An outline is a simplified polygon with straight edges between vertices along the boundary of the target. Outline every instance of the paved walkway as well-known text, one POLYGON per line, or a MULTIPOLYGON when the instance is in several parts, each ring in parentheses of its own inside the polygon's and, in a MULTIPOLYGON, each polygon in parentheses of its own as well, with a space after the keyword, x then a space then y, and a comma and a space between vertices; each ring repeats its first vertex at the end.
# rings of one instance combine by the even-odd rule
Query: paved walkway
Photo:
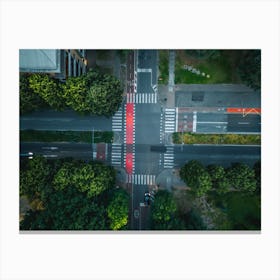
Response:
POLYGON ((165 189, 170 191, 175 188, 178 189, 185 189, 187 188, 185 184, 181 179, 179 175, 179 170, 175 169, 166 169, 160 173, 157 177, 156 179, 156 183, 159 187, 159 189, 165 189))
POLYGON ((169 79, 168 84, 170 93, 171 92, 173 92, 174 86, 175 85, 174 81, 175 77, 174 73, 175 69, 175 52, 174 50, 170 50, 169 53, 169 79))

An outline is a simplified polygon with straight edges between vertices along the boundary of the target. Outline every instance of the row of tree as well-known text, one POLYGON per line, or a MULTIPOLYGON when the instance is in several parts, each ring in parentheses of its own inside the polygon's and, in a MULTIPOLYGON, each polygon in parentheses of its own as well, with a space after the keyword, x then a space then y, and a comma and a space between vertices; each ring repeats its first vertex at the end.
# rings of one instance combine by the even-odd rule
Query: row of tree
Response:
POLYGON ((151 206, 151 228, 154 230, 199 230, 206 229, 201 218, 196 211, 192 209, 187 213, 182 213, 178 204, 172 193, 168 191, 164 190, 160 190, 156 193, 154 202, 151 206))
POLYGON ((191 160, 180 169, 180 175, 182 179, 191 189, 197 196, 201 196, 212 190, 216 191, 219 194, 224 194, 230 191, 240 191, 251 192, 260 191, 260 162, 256 163, 253 169, 246 165, 242 163, 236 163, 231 165, 231 167, 225 169, 224 167, 216 165, 210 165, 205 167, 199 162, 195 160, 191 160))
POLYGON ((78 77, 69 77, 64 84, 46 74, 20 74, 20 112, 23 114, 31 112, 47 106, 59 110, 70 108, 79 113, 109 116, 113 115, 118 109, 122 101, 123 93, 123 88, 119 80, 113 76, 106 74, 102 74, 96 70, 94 71, 90 71, 83 75, 78 77))
POLYGON ((171 192, 161 190, 156 193, 154 202, 151 206, 151 228, 155 230, 204 230, 209 228, 209 224, 205 221, 205 215, 212 224, 210 229, 237 230, 260 230, 260 198, 261 170, 261 163, 257 162, 253 168, 243 164, 237 163, 226 169, 221 166, 211 165, 204 167, 200 162, 192 160, 182 167, 180 174, 182 178, 191 189, 176 196, 171 192))
POLYGON ((35 157, 34 159, 21 161, 20 180, 20 195, 27 197, 32 208, 26 214, 20 224, 21 230, 113 230, 126 229, 128 221, 128 214, 129 196, 127 192, 121 188, 115 188, 115 170, 111 167, 106 166, 100 163, 86 163, 82 161, 67 159, 53 161, 49 161, 42 157, 35 157))

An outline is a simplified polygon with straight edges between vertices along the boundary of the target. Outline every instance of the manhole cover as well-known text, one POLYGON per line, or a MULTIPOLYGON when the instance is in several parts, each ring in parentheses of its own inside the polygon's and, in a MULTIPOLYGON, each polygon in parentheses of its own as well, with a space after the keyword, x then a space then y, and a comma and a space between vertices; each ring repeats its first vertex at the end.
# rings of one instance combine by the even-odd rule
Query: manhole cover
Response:
POLYGON ((202 102, 204 98, 204 92, 192 92, 192 101, 197 102, 202 102))

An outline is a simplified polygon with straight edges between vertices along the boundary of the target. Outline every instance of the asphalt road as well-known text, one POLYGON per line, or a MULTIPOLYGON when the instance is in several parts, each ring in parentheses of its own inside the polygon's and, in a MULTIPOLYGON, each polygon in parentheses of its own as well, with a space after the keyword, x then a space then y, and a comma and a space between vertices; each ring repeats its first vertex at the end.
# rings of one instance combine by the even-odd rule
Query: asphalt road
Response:
MULTIPOLYGON (((152 103, 140 104, 139 103, 135 105, 135 174, 150 175, 156 175, 159 171, 159 153, 151 153, 150 148, 152 144, 160 144, 160 126, 161 108, 159 104, 152 103)), ((146 69, 150 69, 152 72, 137 72, 137 93, 146 93, 150 94, 154 93, 152 86, 157 84, 157 51, 153 50, 138 50, 138 60, 137 68, 146 69)), ((140 203, 144 203, 144 195, 147 190, 148 192, 148 185, 140 185, 134 184, 132 191, 132 200, 133 210, 131 214, 132 229, 136 230, 145 229, 146 227, 145 223, 149 220, 144 217, 148 212, 146 208, 140 207, 140 203), (138 210, 140 214, 139 218, 133 217, 134 210, 138 210)))
POLYGON ((159 153, 151 153, 149 145, 158 144, 160 143, 160 126, 161 108, 159 104, 136 104, 135 111, 135 174, 156 174, 158 171, 159 153))
POLYGON ((63 143, 61 142, 57 143, 35 142, 20 142, 20 153, 26 153, 31 152, 35 155, 41 155, 47 158, 53 159, 58 158, 72 157, 78 159, 87 160, 93 160, 93 151, 92 144, 84 143, 63 143))
POLYGON ((207 112, 209 113, 201 112, 197 112, 196 115, 197 116, 196 121, 194 126, 193 120, 194 112, 180 112, 178 118, 178 126, 177 131, 182 131, 182 126, 184 131, 193 131, 194 127, 196 127, 194 132, 201 133, 261 133, 261 116, 256 114, 249 114, 244 116, 241 114, 229 114, 224 111, 218 112, 207 112))
POLYGON ((175 168, 179 168, 187 162, 191 160, 197 160, 201 162, 205 165, 214 164, 221 165, 225 167, 229 167, 232 163, 237 162, 241 162, 246 164, 252 167, 256 161, 261 159, 261 146, 248 146, 240 145, 242 146, 218 145, 175 145, 174 150, 175 160, 174 158, 175 168))
POLYGON ((150 72, 139 72, 137 75, 137 93, 153 93, 152 84, 152 76, 150 72))
MULTIPOLYGON (((157 58, 158 60, 157 54, 158 56, 157 50, 138 50, 138 63, 137 68, 152 69, 152 84, 157 84, 157 58)), ((138 85, 138 82, 137 83, 138 85)))
POLYGON ((230 132, 256 132, 261 132, 261 116, 256 114, 252 115, 250 114, 244 117, 240 114, 228 114, 228 120, 227 131, 230 132))
POLYGON ((36 130, 45 130, 68 131, 92 131, 93 127, 94 130, 107 131, 112 131, 112 118, 101 117, 97 116, 82 116, 78 114, 73 111, 67 111, 59 112, 52 110, 46 110, 48 111, 37 112, 20 117, 20 129, 23 130, 31 129, 36 130))
POLYGON ((226 114, 216 113, 197 113, 197 119, 196 132, 207 133, 205 132, 212 133, 222 133, 227 131, 227 116, 226 114))

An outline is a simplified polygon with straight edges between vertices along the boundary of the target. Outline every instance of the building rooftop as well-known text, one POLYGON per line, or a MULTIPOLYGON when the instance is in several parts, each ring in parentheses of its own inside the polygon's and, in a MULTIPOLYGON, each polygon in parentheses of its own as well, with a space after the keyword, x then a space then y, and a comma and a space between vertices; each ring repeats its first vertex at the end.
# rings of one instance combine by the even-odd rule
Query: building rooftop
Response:
POLYGON ((55 49, 20 49, 19 52, 19 63, 20 71, 23 72, 42 72, 57 73, 61 72, 60 51, 55 49))

